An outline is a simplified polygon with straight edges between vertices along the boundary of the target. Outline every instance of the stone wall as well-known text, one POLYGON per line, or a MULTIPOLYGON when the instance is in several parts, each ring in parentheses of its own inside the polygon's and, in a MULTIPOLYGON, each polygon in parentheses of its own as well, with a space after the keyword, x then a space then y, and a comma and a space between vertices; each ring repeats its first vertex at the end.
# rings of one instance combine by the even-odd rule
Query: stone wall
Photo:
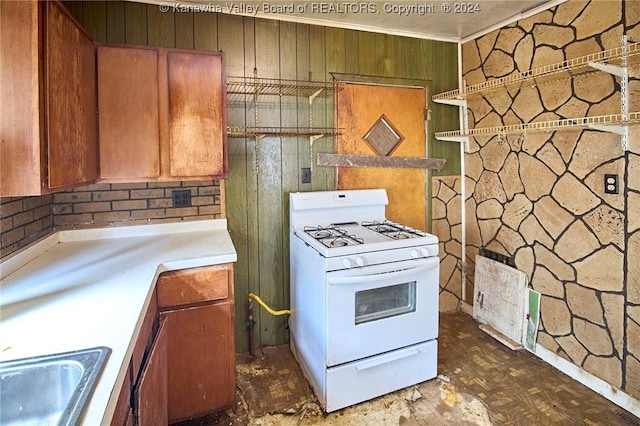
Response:
POLYGON ((625 339, 627 350, 623 359, 625 368, 626 390, 637 398, 640 393, 640 262, 637 258, 640 254, 640 128, 635 127, 632 132, 630 151, 628 155, 627 174, 627 238, 625 255, 626 275, 626 322, 625 339))
MULTIPOLYGON (((570 130, 472 138, 466 155, 467 279, 472 286, 474 257, 482 247, 514 257, 517 268, 529 275, 531 287, 542 293, 541 316, 538 343, 634 397, 640 399, 640 267, 637 258, 640 247, 640 145, 634 126, 630 152, 621 150, 620 136, 603 132, 570 130), (619 175, 620 194, 605 194, 604 174, 619 175)), ((492 32, 463 46, 463 74, 468 85, 620 46, 623 33, 633 41, 640 41, 640 1, 569 1, 556 7, 492 32)), ((498 90, 469 100, 469 126, 475 128, 620 113, 620 86, 617 78, 605 73, 584 75, 498 90)), ((635 65, 630 68, 631 111, 640 111, 640 67, 635 65)), ((471 303, 472 294, 467 291, 467 303, 471 303)))
POLYGON ((439 238, 440 274, 440 285, 439 308, 440 312, 454 311, 459 308, 462 297, 462 281, 461 258, 462 247, 461 216, 461 176, 438 176, 432 178, 432 228, 431 232, 439 238))

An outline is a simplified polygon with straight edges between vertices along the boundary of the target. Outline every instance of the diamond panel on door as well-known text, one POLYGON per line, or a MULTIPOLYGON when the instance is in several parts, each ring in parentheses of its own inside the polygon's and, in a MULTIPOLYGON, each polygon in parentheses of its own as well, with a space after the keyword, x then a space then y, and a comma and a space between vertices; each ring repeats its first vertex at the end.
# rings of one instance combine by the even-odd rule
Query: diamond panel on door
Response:
POLYGON ((400 133, 393 125, 387 117, 383 114, 363 137, 364 140, 375 150, 378 155, 387 156, 395 150, 404 139, 404 138, 400 133))

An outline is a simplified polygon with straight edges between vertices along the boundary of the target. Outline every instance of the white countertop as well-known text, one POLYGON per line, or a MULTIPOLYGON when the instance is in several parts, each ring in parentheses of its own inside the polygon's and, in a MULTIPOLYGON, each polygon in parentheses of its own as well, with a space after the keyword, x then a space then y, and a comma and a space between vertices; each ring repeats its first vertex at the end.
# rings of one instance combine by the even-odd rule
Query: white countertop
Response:
POLYGON ((58 232, 0 263, 0 361, 102 346, 110 347, 111 351, 83 419, 85 425, 109 424, 154 285, 159 274, 165 271, 233 262, 238 259, 227 229, 225 219, 214 220, 65 231, 58 232))

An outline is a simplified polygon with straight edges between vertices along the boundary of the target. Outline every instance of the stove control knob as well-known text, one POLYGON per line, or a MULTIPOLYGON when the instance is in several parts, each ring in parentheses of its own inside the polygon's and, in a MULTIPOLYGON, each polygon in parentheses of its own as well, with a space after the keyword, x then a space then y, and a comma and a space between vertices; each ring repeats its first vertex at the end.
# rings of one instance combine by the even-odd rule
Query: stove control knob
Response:
POLYGON ((415 259, 417 259, 419 257, 419 253, 418 250, 414 249, 411 249, 410 252, 410 256, 415 259))
POLYGON ((364 259, 360 256, 356 256, 354 260, 356 265, 359 267, 360 267, 364 266, 364 259))
POLYGON ((421 247, 423 248, 420 248, 420 254, 424 257, 428 257, 432 255, 432 251, 425 247, 421 247))
POLYGON ((342 261, 343 266, 346 268, 351 268, 353 266, 351 260, 348 258, 344 258, 342 261))

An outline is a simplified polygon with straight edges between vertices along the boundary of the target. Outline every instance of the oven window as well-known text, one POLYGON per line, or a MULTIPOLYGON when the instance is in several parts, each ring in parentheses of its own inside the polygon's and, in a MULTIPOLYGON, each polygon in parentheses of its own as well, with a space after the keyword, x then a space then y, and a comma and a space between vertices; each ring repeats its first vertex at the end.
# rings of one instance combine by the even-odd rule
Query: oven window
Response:
POLYGON ((355 323, 359 324, 400 315, 416 311, 416 281, 407 283, 399 284, 375 289, 359 291, 355 293, 355 323))

